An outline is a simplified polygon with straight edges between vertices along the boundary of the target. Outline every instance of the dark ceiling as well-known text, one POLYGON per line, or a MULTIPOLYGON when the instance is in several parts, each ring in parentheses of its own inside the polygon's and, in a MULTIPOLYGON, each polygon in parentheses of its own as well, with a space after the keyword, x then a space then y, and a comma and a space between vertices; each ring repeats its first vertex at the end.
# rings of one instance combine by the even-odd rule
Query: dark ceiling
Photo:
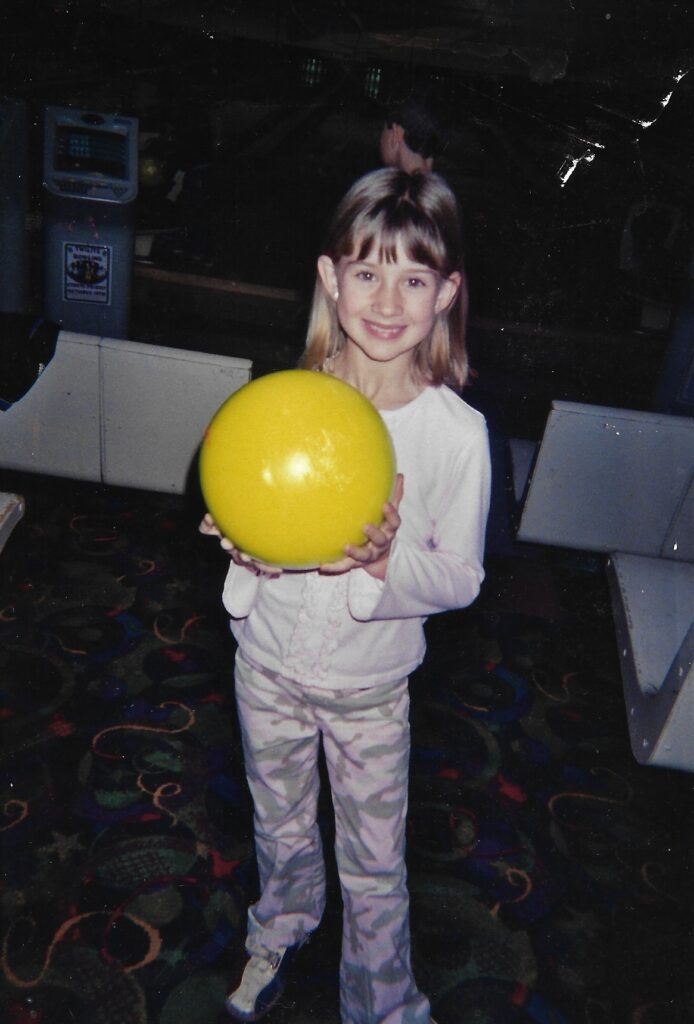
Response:
POLYGON ((182 26, 198 34, 312 48, 348 59, 401 61, 445 69, 458 74, 489 79, 525 78, 543 85, 561 81, 586 90, 594 102, 638 123, 657 117, 663 100, 694 62, 694 26, 688 3, 657 0, 433 0, 417 3, 407 0, 272 0, 191 2, 187 0, 107 0, 102 6, 135 19, 182 26))

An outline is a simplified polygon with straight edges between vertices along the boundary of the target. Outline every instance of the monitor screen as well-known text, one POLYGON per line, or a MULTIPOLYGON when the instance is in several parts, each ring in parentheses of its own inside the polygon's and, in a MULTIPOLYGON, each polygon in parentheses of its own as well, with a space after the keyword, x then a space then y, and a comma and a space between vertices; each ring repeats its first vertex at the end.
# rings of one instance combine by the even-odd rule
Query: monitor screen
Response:
POLYGON ((125 179, 128 173, 127 160, 127 140, 125 136, 115 132, 64 125, 57 125, 56 132, 55 170, 70 173, 97 173, 114 178, 125 179))

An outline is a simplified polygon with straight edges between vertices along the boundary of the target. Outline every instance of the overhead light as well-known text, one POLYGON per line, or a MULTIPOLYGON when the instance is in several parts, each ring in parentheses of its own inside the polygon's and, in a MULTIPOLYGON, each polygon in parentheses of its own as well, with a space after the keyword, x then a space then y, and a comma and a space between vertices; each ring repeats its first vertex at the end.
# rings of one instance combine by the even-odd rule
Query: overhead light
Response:
POLYGON ((302 67, 302 81, 304 85, 309 88, 314 88, 318 86, 322 80, 325 72, 325 64, 322 58, 315 56, 310 56, 305 58, 302 67))
POLYGON ((379 97, 382 80, 382 69, 378 67, 371 67, 367 69, 364 84, 364 90, 367 97, 371 99, 376 99, 379 97))

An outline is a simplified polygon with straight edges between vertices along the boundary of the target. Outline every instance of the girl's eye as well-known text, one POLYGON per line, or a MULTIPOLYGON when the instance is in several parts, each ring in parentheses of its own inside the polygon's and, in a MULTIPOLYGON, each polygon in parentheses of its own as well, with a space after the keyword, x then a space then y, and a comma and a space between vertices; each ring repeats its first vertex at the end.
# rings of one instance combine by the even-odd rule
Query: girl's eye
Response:
POLYGON ((425 281, 420 278, 414 277, 408 279, 408 285, 415 288, 420 287, 425 287, 426 285, 425 281))
POLYGON ((374 281, 374 275, 371 271, 363 270, 359 270, 356 275, 358 280, 369 282, 374 281))

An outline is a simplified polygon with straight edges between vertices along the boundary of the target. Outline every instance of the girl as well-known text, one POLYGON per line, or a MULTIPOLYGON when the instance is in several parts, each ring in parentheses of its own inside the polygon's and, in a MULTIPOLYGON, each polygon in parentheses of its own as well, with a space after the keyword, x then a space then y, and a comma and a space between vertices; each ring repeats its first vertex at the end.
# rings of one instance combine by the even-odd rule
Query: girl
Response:
MULTIPOLYGON (((441 178, 385 168, 357 180, 338 207, 318 268, 304 367, 336 376, 360 389, 380 411, 393 439, 399 472, 393 500, 385 505, 382 524, 365 526, 365 545, 345 548, 344 559, 315 571, 284 573, 256 563, 221 539, 232 558, 222 597, 237 641, 236 690, 247 775, 254 802, 260 900, 248 911, 247 962, 240 985, 227 997, 227 1010, 236 1020, 257 1021, 278 1000, 288 959, 319 924, 325 903, 324 865, 316 817, 319 743, 323 744, 335 811, 337 860, 344 907, 339 999, 343 1024, 430 1024, 430 1003, 417 989, 410 963, 409 909, 404 858, 409 749, 407 678, 425 656, 423 622, 431 613, 470 605, 483 580, 482 555, 491 480, 485 420, 456 394, 467 374, 462 260, 455 197, 441 178)), ((201 525, 202 532, 220 535, 208 514, 201 525)))

